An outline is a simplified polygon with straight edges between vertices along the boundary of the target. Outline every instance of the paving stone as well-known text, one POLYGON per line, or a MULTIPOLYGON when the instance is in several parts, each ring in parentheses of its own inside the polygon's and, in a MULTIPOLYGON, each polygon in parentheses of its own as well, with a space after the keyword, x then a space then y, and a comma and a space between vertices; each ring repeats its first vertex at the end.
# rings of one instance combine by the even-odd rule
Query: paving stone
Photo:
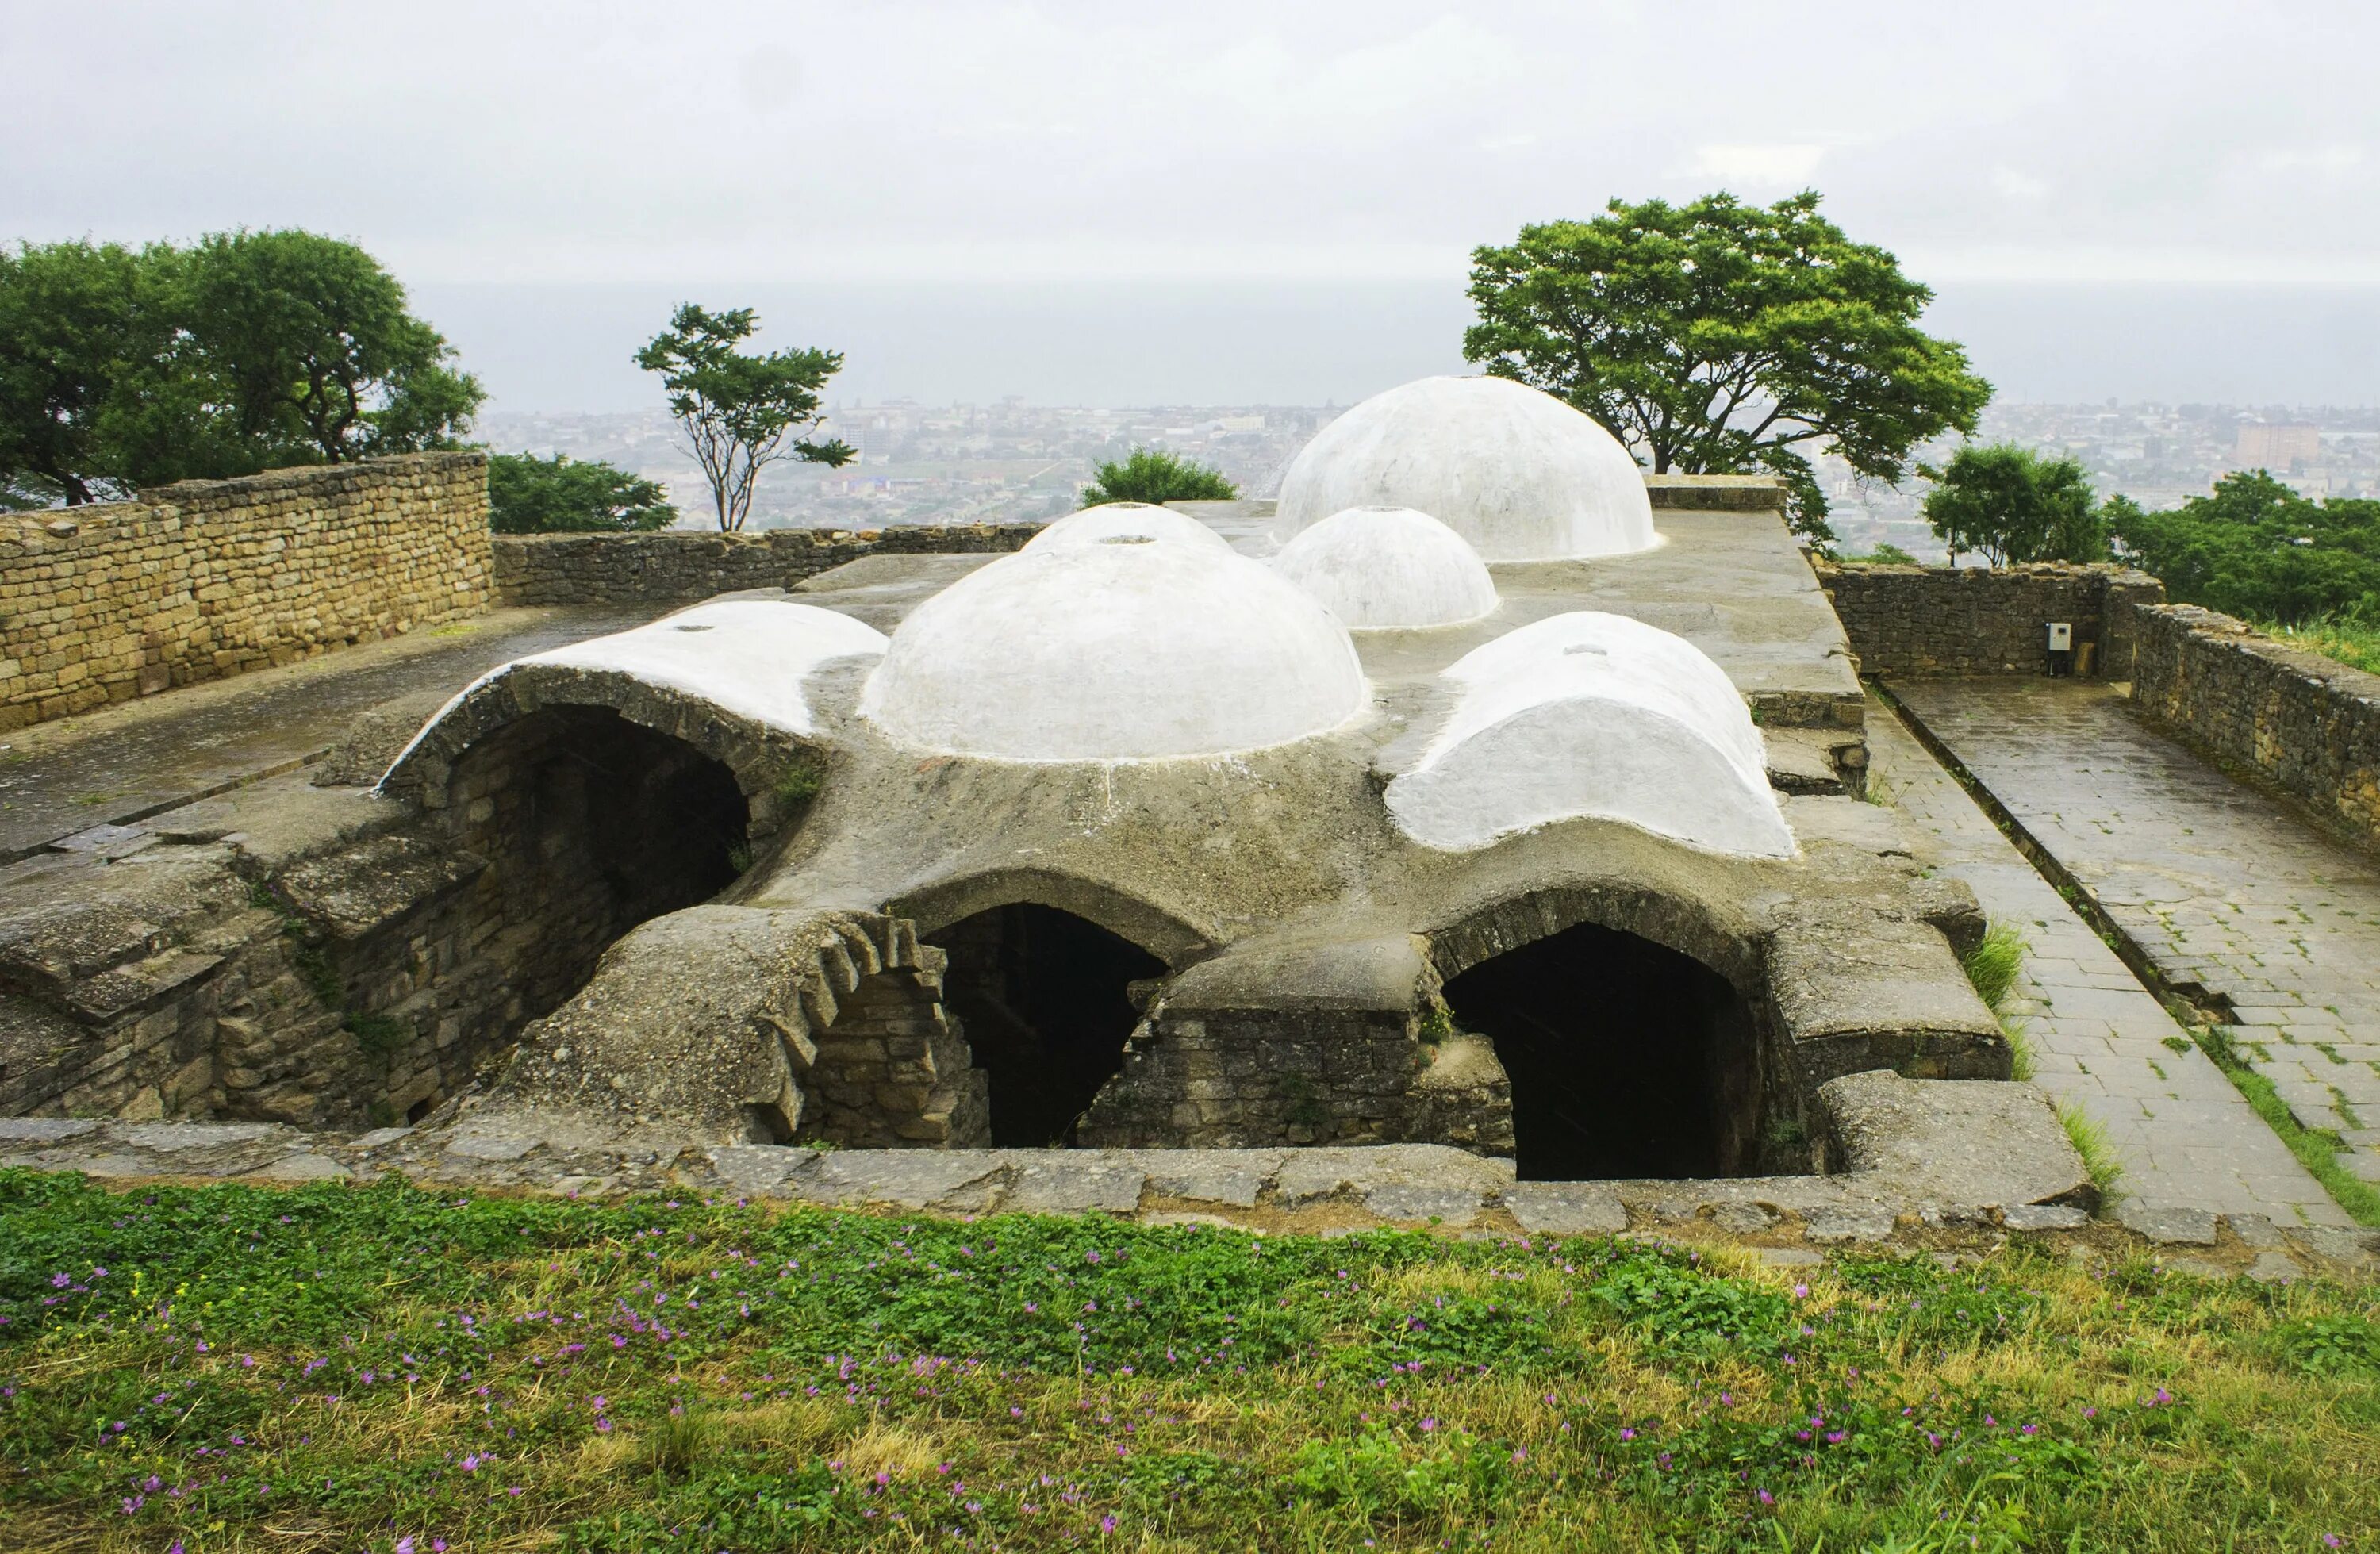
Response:
POLYGON ((351 1143, 351 1147, 360 1149, 379 1148, 412 1135, 415 1130, 409 1126, 378 1128, 358 1135, 351 1143))
POLYGON ((2346 1230, 2325 1227, 2308 1227, 2291 1231, 2291 1236, 2316 1255, 2330 1260, 2353 1266, 2380 1262, 2380 1231, 2346 1230))
POLYGON ((2246 1278, 2262 1282, 2277 1282, 2292 1281, 2302 1276, 2303 1271, 2294 1260, 2282 1252, 2272 1250, 2260 1253, 2246 1272, 2246 1278))
POLYGON ((727 1146, 707 1151, 715 1174, 744 1195, 757 1196, 783 1196, 784 1184, 795 1173, 816 1167, 820 1152, 809 1148, 777 1146, 727 1146))
POLYGON ((542 1146, 544 1138, 533 1134, 498 1133, 463 1133, 450 1137, 445 1146, 446 1153, 466 1159, 495 1162, 518 1160, 542 1146))
POLYGON ((1714 1208, 1712 1219, 1717 1227, 1732 1234, 1758 1234, 1767 1232, 1776 1225, 1779 1218, 1773 1211, 1761 1205, 1750 1203, 1723 1203, 1714 1208))
POLYGON ((2127 1201, 2118 1208, 2116 1220, 2157 1245, 2215 1245, 2216 1241, 2216 1216, 2209 1210, 2140 1204, 2127 1201))
POLYGON ((837 1150, 823 1154, 815 1169, 791 1179, 795 1192, 803 1198, 833 1207, 876 1203, 922 1209, 1003 1170, 1001 1152, 987 1150, 837 1150))
POLYGON ((273 1125, 261 1123, 156 1123, 117 1126, 115 1135, 119 1142, 156 1153, 173 1153, 256 1142, 271 1135, 275 1131, 273 1125))
POLYGON ((1107 1163, 1092 1153, 1050 1152, 1057 1157, 1044 1163, 1026 1164, 1016 1171, 1003 1208, 1012 1211, 1062 1214, 1095 1212, 1129 1213, 1137 1208, 1148 1176, 1137 1165, 1107 1163))
POLYGON ((1472 1225, 1482 1209, 1485 1196, 1477 1190, 1430 1187, 1402 1184, 1392 1184, 1372 1188, 1365 1196, 1366 1207, 1380 1219, 1397 1221, 1426 1221, 1434 1220, 1451 1227, 1472 1225))
POLYGON ((1148 1172, 1148 1190, 1161 1196, 1247 1208, 1253 1208, 1288 1152, 1280 1150, 1150 1150, 1134 1152, 1133 1160, 1148 1172))
POLYGON ((267 1180, 294 1183, 351 1179, 354 1174, 348 1168, 325 1157, 309 1152, 300 1152, 284 1156, 248 1174, 267 1180))
POLYGON ((1520 1183, 1502 1189, 1503 1204, 1525 1232, 1548 1235, 1611 1234, 1626 1230, 1628 1216, 1616 1191, 1588 1184, 1520 1183))
POLYGON ((95 1131, 99 1124, 83 1119, 18 1117, 15 1118, 0 1118, 0 1143, 53 1143, 80 1137, 95 1131))
POLYGON ((2009 1230, 2019 1232, 2040 1232, 2079 1229, 2090 1223, 2090 1215, 2082 1209, 2062 1206, 2039 1206, 2026 1205, 2003 1208, 2001 1216, 2002 1224, 2009 1230))
POLYGON ((1896 1218, 1888 1209, 1842 1207, 1816 1209, 1804 1222, 1804 1235, 1809 1241, 1824 1243, 1877 1242, 1888 1239, 1893 1232, 1896 1218))
POLYGON ((2231 1215, 2226 1217, 2226 1221, 2243 1243, 2252 1248, 2261 1250, 2277 1249, 2285 1244, 2280 1229, 2268 1218, 2259 1215, 2231 1215))

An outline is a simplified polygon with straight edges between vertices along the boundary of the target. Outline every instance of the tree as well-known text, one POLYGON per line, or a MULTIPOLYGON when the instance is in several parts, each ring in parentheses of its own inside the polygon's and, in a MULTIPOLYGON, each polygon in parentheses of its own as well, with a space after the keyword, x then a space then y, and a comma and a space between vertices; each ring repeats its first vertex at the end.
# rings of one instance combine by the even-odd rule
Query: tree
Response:
POLYGON ((1682 206, 1613 200, 1600 218, 1524 226, 1513 245, 1475 249, 1470 292, 1480 320, 1464 333, 1464 356, 1490 371, 1557 395, 1604 424, 1657 473, 1774 473, 1786 479, 1793 528, 1822 542, 1832 539, 1808 453, 1829 447, 1862 477, 1896 483, 1906 475, 1912 448, 1947 430, 1971 433, 1991 387, 1969 370, 1963 348, 1916 327, 1932 291, 1903 275, 1890 252, 1853 242, 1817 213, 1821 196, 1807 190, 1763 209, 1720 191, 1682 206))
POLYGON ((215 444, 251 467, 317 461, 344 462, 364 456, 454 446, 485 397, 478 380, 448 365, 455 354, 439 332, 407 311, 405 289, 369 254, 355 245, 299 230, 216 234, 175 259, 174 311, 184 336, 176 357, 193 403, 202 403, 225 424, 215 444))
POLYGON ((162 343, 162 334, 143 306, 140 257, 120 246, 66 242, 0 252, 0 505, 42 505, 61 498, 70 506, 127 494, 133 478, 112 434, 136 395, 132 386, 162 343))
POLYGON ((575 461, 559 453, 547 460, 526 453, 491 455, 488 472, 492 530, 501 533, 644 531, 668 528, 678 516, 661 485, 601 461, 575 461))
POLYGON ((1996 566, 2036 561, 2095 562, 2109 555, 2105 522, 2083 467, 2070 457, 2047 459, 2013 443, 1961 447, 1942 468, 1920 467, 1935 484, 1920 509, 1935 534, 1945 541, 1954 562, 1961 552, 1980 552, 1996 566))
POLYGON ((1161 504, 1173 501, 1233 500, 1240 494, 1236 486, 1217 470, 1161 450, 1134 447, 1123 462, 1103 462, 1096 467, 1094 483, 1080 493, 1079 505, 1086 507, 1114 502, 1161 504))
POLYGON ((714 314, 688 302, 676 309, 666 330, 639 350, 635 358, 639 368, 662 374, 671 411, 686 432, 690 449, 711 488, 721 531, 743 528, 759 470, 787 455, 837 468, 856 456, 842 441, 785 440, 797 431, 820 424, 819 392, 844 362, 840 352, 813 348, 747 356, 735 348, 758 328, 753 309, 730 310, 714 314))
POLYGON ((2192 498, 2172 511, 2149 512, 2122 498, 2112 498, 2104 512, 2120 558, 2159 576, 2172 599, 2252 619, 2294 625, 2326 617, 2380 625, 2380 501, 2348 499, 2312 502, 2261 469, 2224 476, 2207 495, 2192 498))

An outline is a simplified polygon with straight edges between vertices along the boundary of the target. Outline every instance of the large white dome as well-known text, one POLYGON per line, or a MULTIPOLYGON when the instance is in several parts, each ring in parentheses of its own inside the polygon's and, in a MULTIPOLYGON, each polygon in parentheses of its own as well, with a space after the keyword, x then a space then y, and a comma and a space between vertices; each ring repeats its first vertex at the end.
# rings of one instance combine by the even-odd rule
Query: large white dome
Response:
POLYGON ((1298 534, 1271 562, 1282 576, 1318 600, 1352 630, 1420 629, 1463 624, 1490 613, 1500 602, 1491 577, 1476 552, 1451 528, 1427 514, 1402 507, 1357 507, 1340 512, 1298 534))
POLYGON ((1123 534, 1075 544, 1031 548, 982 567, 924 603, 901 625, 862 693, 859 712, 899 743, 925 750, 1030 761, 1126 759, 1220 754, 1281 745, 1325 732, 1349 720, 1368 702, 1362 671, 1348 633, 1324 608, 1264 565, 1222 548, 1123 534))
POLYGON ((1641 469, 1609 431, 1556 397, 1502 378, 1439 376, 1418 380, 1364 400, 1324 429, 1298 455, 1284 479, 1275 520, 1280 532, 1290 537, 1351 506, 1383 505, 1415 507, 1445 522, 1488 561, 1528 561, 1621 554, 1649 549, 1657 540, 1641 469))
POLYGON ((1222 551, 1230 550, 1229 542, 1212 528, 1195 518, 1160 505, 1130 502, 1102 504, 1064 516, 1049 524, 1023 548, 1028 552, 1094 543, 1115 536, 1144 536, 1151 539, 1182 541, 1222 551))

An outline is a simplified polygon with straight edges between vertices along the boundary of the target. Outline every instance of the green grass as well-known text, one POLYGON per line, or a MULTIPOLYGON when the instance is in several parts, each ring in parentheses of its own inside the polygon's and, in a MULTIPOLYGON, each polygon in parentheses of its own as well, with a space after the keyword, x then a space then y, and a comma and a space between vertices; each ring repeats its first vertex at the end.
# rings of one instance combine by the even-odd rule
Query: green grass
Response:
POLYGON ((1962 968, 1980 998, 1997 1014, 2002 1014, 2021 973, 2027 950, 2027 942, 2020 931, 2007 923, 1991 923, 1983 938, 1961 957, 1962 968))
POLYGON ((2370 1288, 2193 1280, 2126 1260, 2095 1272, 2021 1240, 1973 1268, 1840 1254, 1821 1269, 1767 1270, 1745 1253, 1593 1240, 1462 1243, 1386 1232, 1333 1239, 1015 1216, 963 1223, 692 1203, 479 1199, 395 1186, 100 1188, 77 1178, 0 1172, 0 1541, 13 1550, 626 1550, 1095 1549, 2316 1549, 2380 1539, 2380 1304, 2370 1288))
POLYGON ((2103 1202, 2115 1195, 2123 1172, 2104 1125, 2068 1102, 2061 1101, 2056 1104, 2056 1112, 2068 1138, 2083 1162, 2087 1174, 2102 1195, 2103 1202))
POLYGON ((2257 629, 2290 646, 2319 653, 2350 666, 2380 674, 2380 626, 2325 618, 2319 618, 2293 626, 2268 620, 2252 622, 2257 629))

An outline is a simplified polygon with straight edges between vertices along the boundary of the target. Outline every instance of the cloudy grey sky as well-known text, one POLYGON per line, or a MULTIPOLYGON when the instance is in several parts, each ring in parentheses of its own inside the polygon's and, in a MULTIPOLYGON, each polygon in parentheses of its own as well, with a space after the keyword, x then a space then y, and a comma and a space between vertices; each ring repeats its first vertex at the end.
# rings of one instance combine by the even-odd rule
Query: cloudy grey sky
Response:
POLYGON ((1468 249, 1535 220, 1595 212, 1609 195, 1687 197, 1718 185, 1762 199, 1812 184, 1852 234, 1895 249, 2009 390, 2140 392, 2126 371, 2173 379, 2171 395, 2380 399, 2380 113, 2370 82, 2380 25, 2369 3, 1888 4, 1358 3, 725 5, 111 3, 0 0, 0 235, 178 237, 232 225, 298 225, 358 238, 392 265, 515 402, 621 393, 616 334, 676 294, 723 303, 756 286, 804 313, 786 329, 855 328, 881 358, 916 361, 872 393, 1050 392, 1081 350, 1082 396, 1320 398, 1314 353, 1369 354, 1346 378, 1451 355, 1468 249), (1165 359, 1232 354, 1278 365, 1168 375, 1165 359), (1150 333, 1134 370, 1114 333, 1136 318, 1150 333), (2057 361, 2077 333, 2099 365, 2057 361))

